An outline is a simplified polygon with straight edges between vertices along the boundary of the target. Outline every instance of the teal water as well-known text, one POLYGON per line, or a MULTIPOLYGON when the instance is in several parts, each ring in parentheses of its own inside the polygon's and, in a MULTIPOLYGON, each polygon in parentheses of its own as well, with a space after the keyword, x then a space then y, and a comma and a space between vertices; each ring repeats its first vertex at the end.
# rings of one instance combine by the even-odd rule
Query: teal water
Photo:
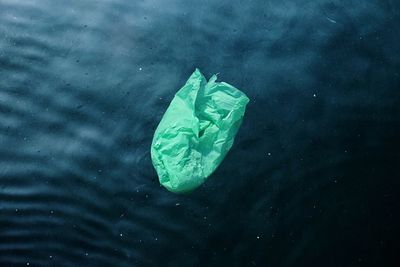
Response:
POLYGON ((93 0, 77 1, 0 0, 0 266, 297 266, 398 266, 400 149, 400 50, 400 3, 388 0, 346 1, 333 0, 234 1, 151 1, 93 0), (243 90, 251 100, 234 145, 223 163, 204 185, 190 195, 175 195, 160 187, 150 159, 150 145, 154 131, 174 94, 183 84, 197 66, 209 78, 212 73, 219 73, 219 78, 243 90))

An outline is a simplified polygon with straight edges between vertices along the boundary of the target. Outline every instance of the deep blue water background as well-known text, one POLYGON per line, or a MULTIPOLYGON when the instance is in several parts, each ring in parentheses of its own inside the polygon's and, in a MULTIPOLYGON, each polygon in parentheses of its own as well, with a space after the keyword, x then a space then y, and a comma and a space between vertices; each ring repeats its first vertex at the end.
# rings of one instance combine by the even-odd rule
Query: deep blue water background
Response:
POLYGON ((0 266, 332 266, 399 266, 400 211, 400 2, 385 0, 348 1, 331 0, 304 1, 300 0, 207 1, 130 1, 114 0, 100 1, 0 0, 0 266), (153 133, 174 94, 184 83, 196 66, 208 76, 219 72, 219 79, 230 83, 244 91, 252 99, 232 150, 220 167, 201 188, 188 195, 175 195, 160 187, 150 159, 149 149, 153 133))

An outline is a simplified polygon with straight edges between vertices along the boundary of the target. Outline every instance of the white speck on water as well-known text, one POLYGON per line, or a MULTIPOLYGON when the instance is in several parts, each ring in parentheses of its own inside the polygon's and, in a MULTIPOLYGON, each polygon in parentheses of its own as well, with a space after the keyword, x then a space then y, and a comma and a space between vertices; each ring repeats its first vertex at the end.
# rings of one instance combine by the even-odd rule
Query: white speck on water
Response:
POLYGON ((140 66, 139 71, 142 71, 142 68, 140 66))
POLYGON ((18 209, 15 209, 16 212, 18 212, 18 209))
POLYGON ((51 254, 49 257, 50 259, 54 257, 52 256, 51 254))
POLYGON ((124 234, 120 233, 120 237, 124 236, 122 235, 124 234))
POLYGON ((269 156, 271 156, 271 153, 269 152, 266 154, 269 156))
POLYGON ((315 94, 313 94, 313 96, 315 99, 317 95, 315 94))
POLYGON ((257 236, 257 239, 260 239, 260 236, 257 236))
POLYGON ((179 206, 180 206, 180 203, 179 202, 174 205, 179 206))
POLYGON ((55 211, 51 210, 50 213, 53 214, 54 212, 55 211))
POLYGON ((86 256, 90 255, 86 252, 85 255, 86 256))
POLYGON ((27 262, 26 265, 29 266, 30 264, 31 263, 27 262))
POLYGON ((336 24, 338 22, 334 20, 335 19, 330 18, 327 16, 326 15, 326 19, 332 23, 336 24))

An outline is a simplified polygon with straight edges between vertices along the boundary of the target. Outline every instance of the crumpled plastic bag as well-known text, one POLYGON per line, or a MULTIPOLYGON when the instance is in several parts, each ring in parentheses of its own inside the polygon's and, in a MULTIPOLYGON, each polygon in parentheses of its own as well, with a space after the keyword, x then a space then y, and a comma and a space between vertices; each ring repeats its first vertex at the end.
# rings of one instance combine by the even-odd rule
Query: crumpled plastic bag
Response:
POLYGON ((185 84, 175 95, 158 126, 154 135, 151 147, 151 155, 153 164, 158 174, 160 183, 171 192, 180 193, 189 192, 201 185, 216 169, 232 146, 236 134, 241 124, 245 111, 246 106, 249 100, 245 94, 231 85, 224 82, 216 82, 216 75, 212 76, 208 82, 197 68, 185 84))

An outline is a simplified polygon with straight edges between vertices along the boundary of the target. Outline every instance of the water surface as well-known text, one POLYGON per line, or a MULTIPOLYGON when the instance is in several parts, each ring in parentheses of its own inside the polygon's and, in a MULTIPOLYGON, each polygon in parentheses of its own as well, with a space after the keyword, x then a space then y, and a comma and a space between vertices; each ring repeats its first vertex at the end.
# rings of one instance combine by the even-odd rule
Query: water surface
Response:
POLYGON ((100 1, 0 0, 0 266, 306 266, 397 266, 399 233, 400 93, 400 5, 398 1, 382 0, 352 1, 326 0, 308 1, 282 0, 130 1, 114 0, 100 1), (174 95, 197 66, 208 76, 219 72, 219 78, 243 90, 251 100, 233 148, 221 166, 203 186, 190 195, 175 195, 160 187, 151 162, 149 150, 153 132, 174 95))

